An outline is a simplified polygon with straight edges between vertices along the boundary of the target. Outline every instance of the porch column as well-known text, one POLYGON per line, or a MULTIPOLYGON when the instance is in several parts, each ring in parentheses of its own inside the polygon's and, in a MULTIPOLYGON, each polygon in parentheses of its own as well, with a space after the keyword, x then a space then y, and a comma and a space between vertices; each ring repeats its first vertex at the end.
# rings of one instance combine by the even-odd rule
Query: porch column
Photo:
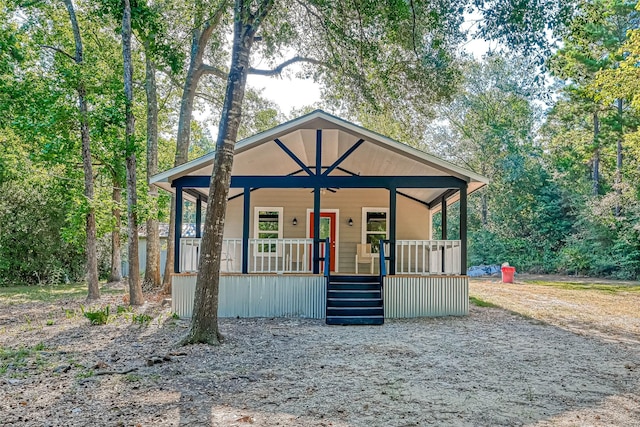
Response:
POLYGON ((447 192, 442 198, 441 203, 441 240, 447 240, 447 207, 446 196, 447 192))
MULTIPOLYGON (((320 259, 321 255, 319 252, 320 246, 319 242, 320 226, 320 219, 321 199, 320 197, 321 189, 317 184, 314 188, 314 222, 313 226, 314 234, 313 251, 314 255, 313 260, 313 274, 319 274, 320 270, 320 259)), ((319 178, 322 174, 322 130, 317 128, 316 135, 316 151, 315 149, 316 159, 315 176, 319 178)))
POLYGON ((200 195, 199 195, 196 200, 196 213, 195 211, 196 216, 195 218, 196 224, 195 237, 197 238, 201 238, 201 230, 202 214, 201 209, 202 211, 202 200, 200 195))
POLYGON ((180 273, 180 242, 182 235, 183 206, 183 196, 182 192, 183 188, 181 185, 176 185, 176 191, 175 196, 176 204, 175 227, 174 232, 174 273, 180 273))
POLYGON ((389 242, 390 240, 389 252, 390 262, 388 271, 390 275, 395 275, 396 269, 396 228, 397 194, 397 190, 394 186, 389 189, 389 213, 390 217, 389 226, 389 242))
POLYGON ((249 251, 249 243, 250 221, 250 194, 251 192, 249 187, 244 187, 243 212, 243 224, 242 247, 242 273, 247 275, 248 271, 249 251))
POLYGON ((461 272, 462 276, 467 274, 467 246, 468 242, 467 237, 467 230, 468 226, 467 221, 467 185, 465 182, 460 189, 460 195, 459 199, 460 203, 460 234, 461 246, 460 251, 461 261, 460 259, 461 272))

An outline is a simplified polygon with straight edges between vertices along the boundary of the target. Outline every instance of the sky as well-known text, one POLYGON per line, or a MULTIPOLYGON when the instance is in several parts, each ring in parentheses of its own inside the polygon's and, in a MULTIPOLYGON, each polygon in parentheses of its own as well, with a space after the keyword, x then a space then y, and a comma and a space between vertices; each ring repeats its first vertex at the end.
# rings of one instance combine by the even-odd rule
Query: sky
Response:
POLYGON ((256 75, 249 75, 247 79, 247 84, 256 89, 264 89, 262 96, 274 102, 279 105, 281 112, 288 114, 292 109, 310 105, 320 101, 320 85, 309 79, 302 80, 286 76, 280 77, 268 77, 256 75))
MULTIPOLYGON (((310 105, 320 101, 321 94, 320 85, 309 79, 303 80, 288 76, 294 76, 299 69, 294 63, 281 77, 270 77, 255 75, 248 75, 247 84, 255 89, 263 89, 262 96, 278 104, 282 113, 288 115, 292 109, 310 105)), ((471 39, 464 45, 464 50, 474 55, 475 58, 479 59, 492 47, 487 41, 476 39, 471 39)), ((470 22, 469 18, 466 22, 470 22)))

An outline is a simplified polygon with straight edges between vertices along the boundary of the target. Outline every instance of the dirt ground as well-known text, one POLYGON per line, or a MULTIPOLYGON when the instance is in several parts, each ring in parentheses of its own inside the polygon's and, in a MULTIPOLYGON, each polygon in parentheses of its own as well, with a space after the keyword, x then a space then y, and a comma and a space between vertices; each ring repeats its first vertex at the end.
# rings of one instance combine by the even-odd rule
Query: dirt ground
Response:
MULTIPOLYGON (((153 316, 145 325, 133 322, 133 313, 120 313, 104 326, 91 326, 79 311, 81 300, 67 300, 60 303, 0 303, 0 425, 59 426, 201 426, 445 426, 640 426, 640 292, 619 293, 567 290, 527 284, 505 285, 489 280, 472 280, 470 294, 507 308, 471 307, 470 316, 388 321, 383 326, 345 327, 326 326, 322 321, 298 319, 227 319, 220 324, 227 341, 220 347, 197 346, 175 347, 189 323, 172 318, 168 309, 152 302, 135 311, 153 316)), ((107 296, 100 303, 111 304, 113 314, 121 296, 107 296)))

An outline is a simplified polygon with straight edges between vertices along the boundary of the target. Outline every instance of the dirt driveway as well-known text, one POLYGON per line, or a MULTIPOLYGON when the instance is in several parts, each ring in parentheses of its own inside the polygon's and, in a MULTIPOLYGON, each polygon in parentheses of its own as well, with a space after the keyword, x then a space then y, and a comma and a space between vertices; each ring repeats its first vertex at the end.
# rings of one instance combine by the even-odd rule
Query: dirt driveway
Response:
MULTIPOLYGON (((0 304, 0 425, 13 425, 249 426, 487 426, 498 425, 559 426, 640 426, 640 352, 637 309, 615 315, 612 322, 607 312, 574 319, 574 307, 582 304, 573 293, 541 296, 530 284, 509 286, 473 281, 471 294, 509 309, 473 307, 468 317, 389 321, 382 327, 328 327, 322 321, 293 319, 224 320, 220 328, 228 340, 220 347, 193 346, 179 349, 173 345, 186 330, 186 321, 172 319, 168 312, 153 303, 141 309, 154 318, 144 326, 133 322, 132 313, 122 313, 103 326, 88 326, 88 320, 77 314, 80 302, 0 304), (632 324, 620 333, 617 325, 632 324)), ((101 304, 111 303, 113 313, 119 297, 105 297, 101 304)), ((596 297, 608 300, 619 295, 596 291, 596 297)), ((632 299, 638 308, 638 292, 621 299, 632 299)), ((616 299, 609 304, 614 308, 621 302, 616 299)))

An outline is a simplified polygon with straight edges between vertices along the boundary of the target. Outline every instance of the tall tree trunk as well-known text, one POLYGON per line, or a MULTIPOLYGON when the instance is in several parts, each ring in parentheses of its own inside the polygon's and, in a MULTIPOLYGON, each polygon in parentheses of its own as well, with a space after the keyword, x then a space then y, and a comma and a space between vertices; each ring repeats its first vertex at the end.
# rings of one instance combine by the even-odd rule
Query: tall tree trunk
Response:
MULTIPOLYGON (((622 193, 622 187, 621 189, 622 178, 623 156, 622 145, 624 133, 623 116, 623 101, 620 97, 617 101, 618 125, 617 151, 616 164, 615 191, 619 197, 622 193)), ((617 217, 620 215, 621 209, 619 202, 617 202, 615 208, 615 216, 617 217)))
POLYGON ((137 201, 136 182, 136 161, 134 133, 135 125, 135 118, 133 114, 133 70, 131 54, 131 9, 129 0, 124 0, 124 9, 122 25, 123 56, 124 68, 124 87, 126 99, 126 128, 125 133, 127 184, 128 236, 129 274, 129 293, 131 305, 141 305, 144 301, 139 276, 138 243, 137 217, 136 210, 137 201))
MULTIPOLYGON (((485 188, 481 193, 481 221, 483 226, 487 226, 488 222, 488 200, 487 189, 485 188)), ((481 166, 481 173, 483 176, 487 176, 487 170, 484 161, 481 166)))
POLYGON ((481 217, 482 225, 485 226, 488 224, 488 202, 487 197, 486 190, 482 192, 481 197, 481 217))
MULTIPOLYGON (((158 173, 158 115, 157 92, 155 73, 155 67, 150 56, 151 50, 149 44, 145 42, 145 88, 147 100, 147 183, 149 183, 152 176, 158 173)), ((154 185, 149 185, 148 189, 149 201, 151 209, 150 216, 146 223, 147 243, 145 277, 145 284, 153 288, 161 286, 160 269, 160 247, 158 213, 158 188, 154 185)))
POLYGON ((174 272, 174 267, 175 251, 174 247, 175 233, 176 198, 172 195, 171 199, 169 227, 167 241, 166 263, 165 266, 163 280, 163 293, 169 295, 172 293, 171 283, 171 277, 174 272))
POLYGON ((599 135, 599 121, 598 112, 596 111, 593 116, 594 123, 593 132, 593 138, 595 149, 594 149, 592 165, 592 192, 595 197, 599 194, 599 172, 600 158, 599 135))
POLYGON ((78 71, 80 76, 77 88, 78 99, 80 118, 80 128, 82 147, 82 153, 84 177, 85 196, 88 207, 85 224, 86 228, 87 281, 88 285, 88 300, 100 299, 97 262, 97 247, 96 228, 95 209, 93 205, 94 197, 94 188, 90 139, 88 120, 88 109, 86 101, 86 89, 82 75, 83 53, 83 46, 79 28, 73 4, 71 0, 64 0, 69 15, 75 42, 75 51, 74 60, 80 69, 78 71))
POLYGON ((273 5, 273 0, 265 0, 258 2, 256 14, 250 12, 250 0, 236 0, 234 8, 234 34, 231 65, 227 81, 227 85, 216 145, 216 153, 209 191, 209 204, 206 212, 199 267, 196 284, 194 307, 190 330, 183 343, 199 343, 218 344, 222 337, 219 332, 217 319, 219 280, 223 236, 228 193, 229 189, 235 144, 240 123, 251 50, 255 34, 262 20, 269 12, 273 5))
MULTIPOLYGON (((201 14, 196 14, 194 21, 194 29, 192 33, 192 39, 190 61, 184 85, 179 117, 175 159, 174 166, 178 166, 187 162, 190 143, 190 127, 193 110, 193 105, 200 78, 208 69, 203 62, 204 53, 209 40, 214 30, 217 26, 224 13, 228 0, 221 0, 215 13, 199 27, 203 20, 201 14)), ((171 294, 171 276, 173 272, 174 262, 175 198, 172 198, 169 229, 169 235, 167 243, 167 257, 163 281, 163 292, 171 294)))
POLYGON ((114 175, 113 180, 113 185, 112 200, 113 204, 112 213, 114 221, 114 226, 111 235, 112 235, 111 262, 111 270, 109 278, 109 282, 117 282, 122 279, 121 262, 121 237, 120 233, 121 223, 121 212, 120 208, 121 200, 121 189, 119 180, 114 175))

